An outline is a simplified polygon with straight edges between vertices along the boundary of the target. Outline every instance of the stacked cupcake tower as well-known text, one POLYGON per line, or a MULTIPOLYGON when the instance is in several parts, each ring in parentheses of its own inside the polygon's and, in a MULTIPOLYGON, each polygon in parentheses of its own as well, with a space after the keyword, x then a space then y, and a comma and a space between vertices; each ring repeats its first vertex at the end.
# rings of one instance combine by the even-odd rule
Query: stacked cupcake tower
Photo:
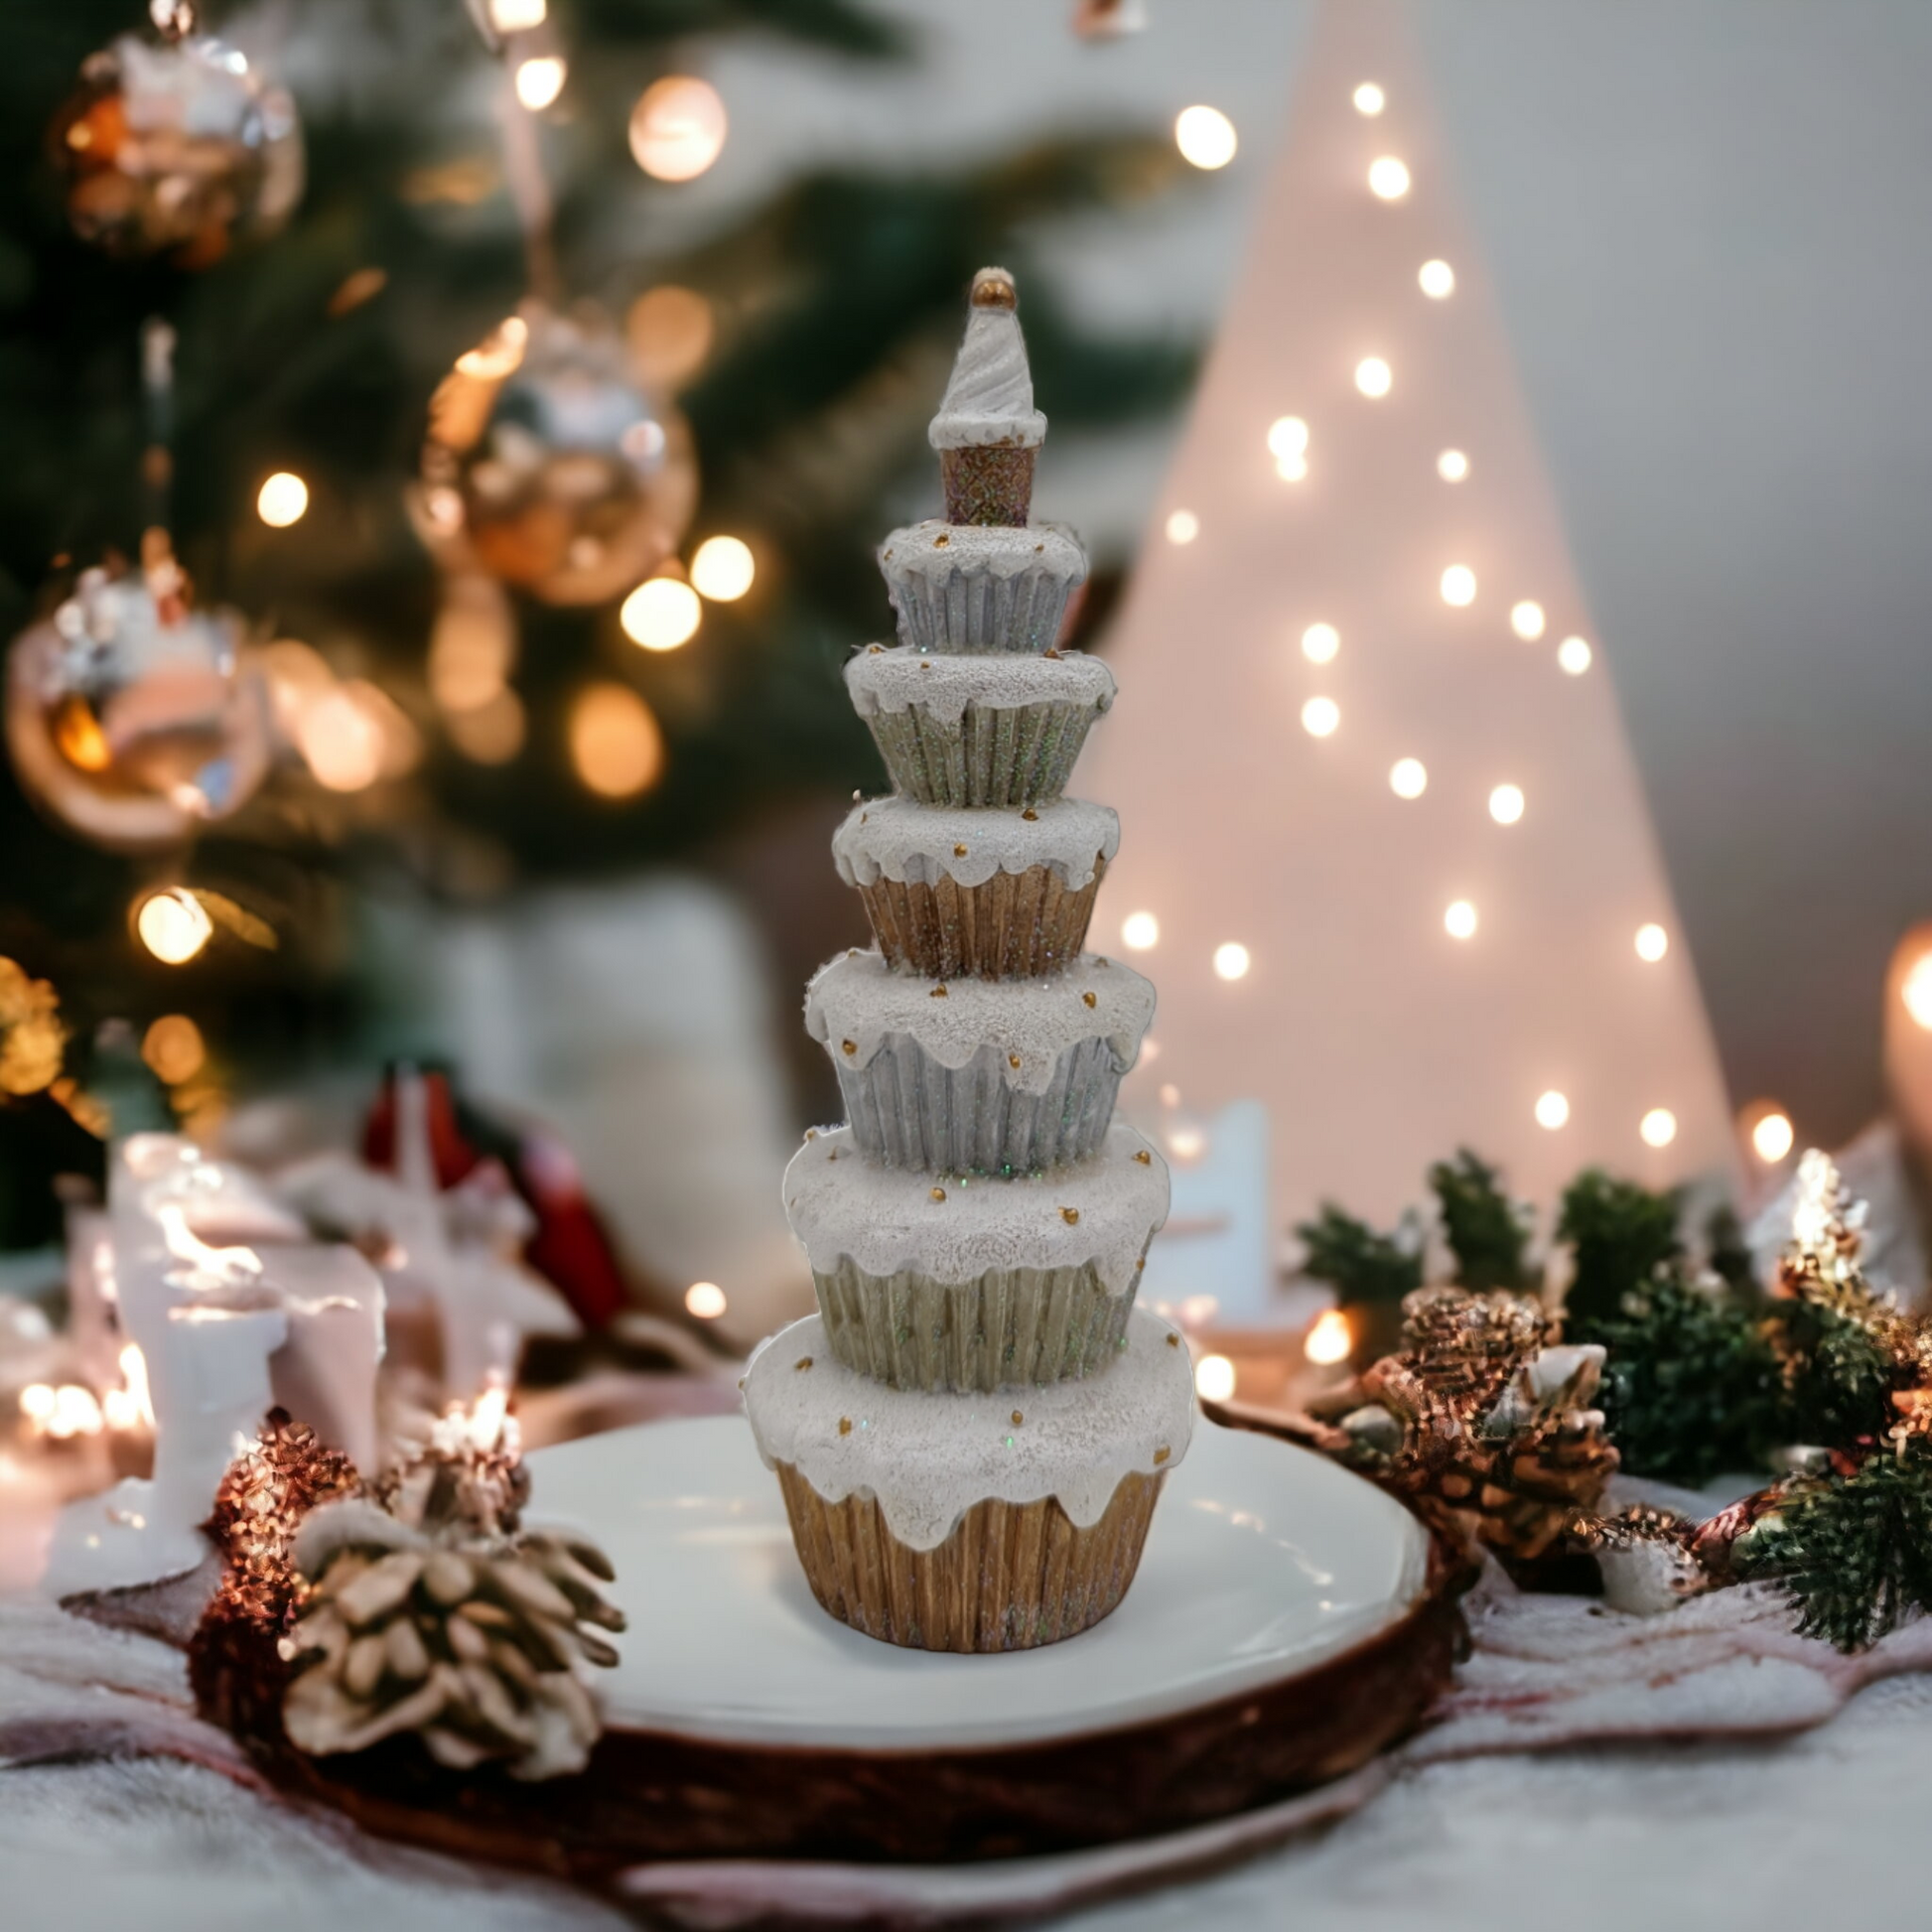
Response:
POLYGON ((975 278, 967 332, 930 438, 940 453, 947 516, 894 532, 880 552, 902 642, 861 650, 846 679, 893 774, 895 796, 857 804, 833 842, 839 873, 863 897, 879 946, 830 961, 809 985, 805 1022, 836 1067, 850 1123, 812 1134, 786 1171, 783 1200, 813 1271, 820 1311, 763 1343, 745 1378, 746 1408, 763 1459, 778 1471, 797 1550, 819 1604, 855 1629, 901 1646, 974 1651, 1026 1648, 1076 1634, 1114 1609, 1132 1579, 1162 1482, 1186 1449, 1193 1414, 1190 1362, 1176 1332, 1134 1303, 1147 1246, 1168 1215, 1169 1175, 1156 1150, 1113 1116, 1116 1092, 1154 1015, 1154 988, 1121 964, 1082 950, 1097 888, 1118 843, 1114 812, 1060 795, 1090 727, 1113 701, 1105 665, 1053 647, 1070 594, 1086 576, 1083 550, 1065 528, 1028 523, 1034 464, 1046 427, 1034 402, 1013 278, 990 268, 975 278))

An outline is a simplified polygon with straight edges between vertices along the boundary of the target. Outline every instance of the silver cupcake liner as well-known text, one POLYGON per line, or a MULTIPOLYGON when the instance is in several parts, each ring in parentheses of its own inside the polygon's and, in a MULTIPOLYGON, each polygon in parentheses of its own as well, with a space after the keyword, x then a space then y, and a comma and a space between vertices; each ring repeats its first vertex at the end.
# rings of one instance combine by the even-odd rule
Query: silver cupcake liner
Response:
POLYGON ((867 720, 897 791, 920 802, 947 807, 1029 807, 1060 798, 1093 721, 1102 714, 1096 705, 1050 702, 1001 709, 969 704, 957 719, 946 720, 915 704, 897 712, 881 711, 867 720))
POLYGON ((831 1272, 814 1272, 817 1300, 829 1344, 840 1362, 892 1388, 967 1393, 1079 1379, 1106 1370, 1122 1347, 1134 1293, 1107 1294, 1094 1264, 991 1271, 969 1284, 943 1284, 909 1268, 885 1278, 864 1273, 847 1257, 831 1272))
POLYGON ((889 593, 898 619, 897 631, 902 641, 932 653, 1042 652, 1054 645, 1074 584, 1070 577, 1036 564, 1009 574, 971 568, 940 574, 888 575, 889 593))
POLYGON ((1007 1054, 990 1043, 960 1068, 947 1068, 927 1055, 908 1035, 891 1035, 864 1068, 839 1063, 838 1075, 854 1139, 863 1154, 887 1167, 936 1173, 1004 1174, 1034 1172, 1083 1159, 1097 1150, 1109 1127, 1124 1066, 1106 1038, 1082 1039, 1061 1053, 1044 1092, 1025 1092, 1007 1083, 1007 1054))

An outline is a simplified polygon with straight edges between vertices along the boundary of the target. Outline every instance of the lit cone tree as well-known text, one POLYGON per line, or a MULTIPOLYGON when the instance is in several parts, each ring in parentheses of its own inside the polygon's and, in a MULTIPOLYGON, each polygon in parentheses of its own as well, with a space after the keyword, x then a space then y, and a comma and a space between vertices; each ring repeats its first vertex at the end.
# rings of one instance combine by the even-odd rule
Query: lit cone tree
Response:
POLYGON ((1394 0, 1333 0, 1325 7, 1239 285, 1109 651, 1125 695, 1095 752, 1090 790, 1119 802, 1124 834, 1101 944, 1154 940, 1162 988, 1158 1061, 1138 1089, 1170 1083, 1194 1115, 1247 1095, 1270 1106, 1275 1224, 1302 1221, 1330 1196, 1386 1221, 1433 1160, 1466 1144, 1502 1166, 1515 1191, 1547 1206, 1579 1169, 1594 1164, 1659 1185, 1726 1163, 1731 1145, 1720 1071, 1608 676, 1614 661, 1587 618, 1493 306, 1451 199, 1417 61, 1394 0))

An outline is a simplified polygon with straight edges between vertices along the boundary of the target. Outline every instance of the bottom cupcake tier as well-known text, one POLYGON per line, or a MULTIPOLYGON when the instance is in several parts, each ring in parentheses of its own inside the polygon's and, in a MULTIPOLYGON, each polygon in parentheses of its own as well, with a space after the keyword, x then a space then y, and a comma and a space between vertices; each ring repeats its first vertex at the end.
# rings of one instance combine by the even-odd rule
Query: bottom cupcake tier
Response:
POLYGON ((1080 1530, 1051 1497, 1026 1505, 988 1499, 968 1510, 950 1537, 932 1551, 913 1550, 891 1535, 876 1498, 859 1495, 829 1504, 792 1465, 776 1466, 794 1542, 813 1594, 825 1611, 862 1633, 900 1646, 934 1651, 1005 1652, 1053 1643, 1089 1628, 1119 1606, 1138 1565, 1164 1476, 1125 1475, 1098 1523, 1080 1530))

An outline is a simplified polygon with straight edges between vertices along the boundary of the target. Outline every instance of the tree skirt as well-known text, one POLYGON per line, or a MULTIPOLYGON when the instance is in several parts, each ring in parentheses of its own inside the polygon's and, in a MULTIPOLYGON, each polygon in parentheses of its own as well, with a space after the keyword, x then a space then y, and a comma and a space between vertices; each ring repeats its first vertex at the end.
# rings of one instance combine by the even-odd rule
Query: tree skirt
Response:
MULTIPOLYGON (((1606 1818, 1649 1815, 1656 1831, 1734 1805, 1740 1778, 1764 1765, 1760 1741, 1822 1725, 1866 1684, 1932 1669, 1932 1620, 1913 1624, 1857 1659, 1792 1635, 1785 1608, 1764 1588, 1724 1590, 1650 1619, 1627 1618, 1582 1598, 1523 1596, 1492 1576, 1466 1603, 1475 1648, 1423 1733, 1355 1777, 1285 1804, 1173 1838, 1024 1863, 931 1869, 734 1863, 638 1867, 621 1887, 632 1913, 690 1926, 984 1922, 1035 1916, 1173 1883, 1301 1838, 1293 1848, 1214 1883, 1118 1905, 1102 1916, 1135 1927, 1223 1919, 1263 1925, 1350 1899, 1351 1924, 1405 1868, 1425 1888, 1442 1860, 1519 1820, 1523 1846, 1468 1923, 1510 1923, 1512 1898, 1541 1925, 1558 1896, 1571 1927, 1622 1919, 1599 1903, 1655 1877, 1653 1861, 1609 1864, 1604 1897, 1579 1904, 1568 1863, 1606 1818), (1582 1779, 1613 1779, 1619 1804, 1594 1799, 1562 1835, 1549 1831, 1547 1811, 1582 1779), (1699 1752, 1586 1750, 1606 1743, 1654 1747, 1664 1740, 1722 1740, 1699 1752), (1341 1833, 1306 1834, 1357 1810, 1341 1833), (1338 1864, 1336 1848, 1348 1843, 1360 1857, 1338 1864), (1548 1865, 1543 1887, 1524 1865, 1548 1865)), ((346 1921, 427 1928, 580 1928, 623 1923, 617 1903, 396 1848, 360 1834, 335 1814, 290 1804, 260 1780, 229 1737, 193 1717, 181 1653, 164 1641, 17 1600, 0 1605, 0 1862, 23 1924, 214 1928, 275 1922, 279 1932, 338 1932, 346 1921)), ((1707 1877, 1729 1887, 1763 1881, 1805 1821, 1766 1813, 1759 1837, 1728 1845, 1707 1877)), ((1911 1725, 1906 1762, 1925 1763, 1932 1740, 1932 1680, 1881 1702, 1911 1725)), ((1872 1805, 1856 1816, 1882 1817, 1900 1773, 1887 1745, 1871 1761, 1872 1805)), ((1863 1744, 1831 1752, 1833 1791, 1861 1778, 1863 1744)), ((1758 1925, 1778 1925, 1799 1891, 1771 1886, 1758 1925)), ((1874 1873, 1835 1855, 1848 1902, 1874 1873)), ((1863 1721, 1828 1732, 1896 1741, 1899 1728, 1863 1721)), ((1901 1873, 1916 1856, 1910 1835, 1895 1840, 1901 1873)))

